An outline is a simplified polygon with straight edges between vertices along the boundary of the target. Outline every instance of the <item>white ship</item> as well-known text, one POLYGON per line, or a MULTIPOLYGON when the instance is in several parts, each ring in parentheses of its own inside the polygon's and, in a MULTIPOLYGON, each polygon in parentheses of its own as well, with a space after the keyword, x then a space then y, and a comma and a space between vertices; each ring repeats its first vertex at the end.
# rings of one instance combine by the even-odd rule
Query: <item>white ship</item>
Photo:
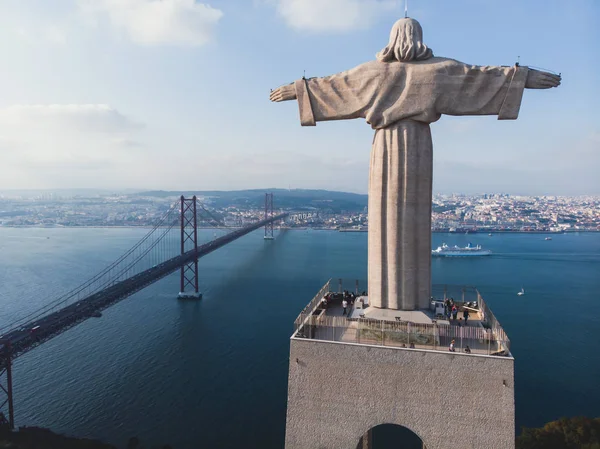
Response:
POLYGON ((450 247, 444 243, 441 246, 434 250, 432 250, 432 255, 438 257, 463 257, 484 256, 488 256, 493 253, 489 250, 485 250, 479 245, 473 246, 469 243, 466 247, 462 248, 457 246, 450 247))

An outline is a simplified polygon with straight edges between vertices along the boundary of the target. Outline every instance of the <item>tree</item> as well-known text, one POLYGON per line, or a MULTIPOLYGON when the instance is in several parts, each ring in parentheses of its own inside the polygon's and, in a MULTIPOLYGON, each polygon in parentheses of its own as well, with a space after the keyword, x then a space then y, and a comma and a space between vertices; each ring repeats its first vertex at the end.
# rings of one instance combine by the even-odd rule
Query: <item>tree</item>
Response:
POLYGON ((600 418, 575 417, 573 418, 562 418, 559 420, 550 422, 541 428, 523 428, 523 432, 516 440, 516 449, 600 449, 600 418))
POLYGON ((141 449, 140 446, 140 440, 136 437, 131 437, 128 442, 127 447, 127 449, 141 449))

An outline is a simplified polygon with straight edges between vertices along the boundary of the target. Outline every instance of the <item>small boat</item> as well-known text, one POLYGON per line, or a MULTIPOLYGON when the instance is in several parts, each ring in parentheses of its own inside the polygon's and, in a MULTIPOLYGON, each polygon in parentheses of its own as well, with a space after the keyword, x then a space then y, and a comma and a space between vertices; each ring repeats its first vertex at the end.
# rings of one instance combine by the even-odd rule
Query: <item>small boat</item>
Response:
POLYGON ((488 236, 493 236, 493 234, 491 233, 489 233, 488 236))
POLYGON ((548 241, 553 239, 550 237, 546 237, 545 240, 548 241))
POLYGON ((523 287, 520 292, 517 293, 518 296, 522 296, 525 295, 525 292, 523 287))

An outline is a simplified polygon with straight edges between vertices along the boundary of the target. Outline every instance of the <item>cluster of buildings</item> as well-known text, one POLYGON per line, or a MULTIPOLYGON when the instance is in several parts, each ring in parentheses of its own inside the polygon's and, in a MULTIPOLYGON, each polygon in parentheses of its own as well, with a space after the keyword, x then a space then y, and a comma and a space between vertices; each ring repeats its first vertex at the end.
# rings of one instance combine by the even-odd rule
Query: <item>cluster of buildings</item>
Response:
POLYGON ((132 197, 128 195, 109 195, 105 196, 81 197, 56 197, 40 196, 28 198, 24 197, 0 197, 0 226, 136 226, 151 225, 169 209, 170 205, 165 202, 142 197, 132 197))
MULTIPOLYGON (((44 226, 48 227, 59 226, 117 227, 130 226, 152 226, 173 207, 178 207, 179 197, 174 196, 158 197, 132 194, 122 195, 114 195, 66 196, 59 197, 48 195, 30 196, 32 197, 0 195, 0 226, 44 226)), ((208 227, 221 226, 236 227, 256 222, 264 217, 264 208, 250 205, 246 207, 232 206, 217 208, 211 205, 211 198, 200 199, 206 209, 198 208, 199 225, 208 227)))
MULTIPOLYGON (((516 196, 505 194, 485 194, 481 195, 435 195, 433 199, 432 214, 432 232, 559 232, 582 231, 600 231, 600 197, 516 196)), ((324 211, 306 217, 300 214, 291 215, 290 226, 298 226, 328 229, 338 229, 342 231, 368 231, 368 213, 366 209, 359 211, 346 211, 337 214, 324 211)))
POLYGON ((525 232, 600 231, 600 197, 518 196, 503 194, 486 194, 474 196, 454 195, 435 195, 433 200, 432 227, 434 231, 510 231, 525 232))
MULTIPOLYGON (((482 195, 435 195, 433 199, 432 232, 527 232, 600 231, 600 197, 513 196, 505 194, 486 194, 482 195)), ((151 226, 179 200, 176 196, 160 197, 128 194, 124 195, 107 195, 59 197, 48 195, 26 197, 20 196, 0 196, 0 226, 151 226)), ((291 228, 336 229, 342 231, 366 231, 368 227, 368 212, 364 205, 337 211, 312 205, 298 204, 286 210, 290 214, 284 225, 291 228)), ((210 214, 199 208, 200 226, 214 226, 218 220, 222 225, 234 227, 254 222, 264 217, 264 206, 255 203, 223 205, 212 204, 211 198, 206 198, 202 200, 210 214)))

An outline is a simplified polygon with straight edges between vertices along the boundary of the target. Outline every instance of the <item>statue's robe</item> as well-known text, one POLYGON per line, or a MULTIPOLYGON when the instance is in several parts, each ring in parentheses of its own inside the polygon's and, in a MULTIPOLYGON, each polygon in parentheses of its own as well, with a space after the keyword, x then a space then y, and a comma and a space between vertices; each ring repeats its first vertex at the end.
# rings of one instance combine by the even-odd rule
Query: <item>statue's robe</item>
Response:
POLYGON ((372 147, 369 184, 368 285, 369 304, 375 307, 408 310, 428 307, 431 293, 431 215, 432 193, 432 142, 429 124, 438 120, 441 115, 498 115, 498 119, 517 119, 528 70, 524 67, 494 67, 472 66, 450 59, 434 57, 423 61, 387 63, 376 61, 366 63, 346 72, 323 78, 299 79, 295 84, 302 126, 313 126, 319 121, 364 118, 376 131, 372 147))

